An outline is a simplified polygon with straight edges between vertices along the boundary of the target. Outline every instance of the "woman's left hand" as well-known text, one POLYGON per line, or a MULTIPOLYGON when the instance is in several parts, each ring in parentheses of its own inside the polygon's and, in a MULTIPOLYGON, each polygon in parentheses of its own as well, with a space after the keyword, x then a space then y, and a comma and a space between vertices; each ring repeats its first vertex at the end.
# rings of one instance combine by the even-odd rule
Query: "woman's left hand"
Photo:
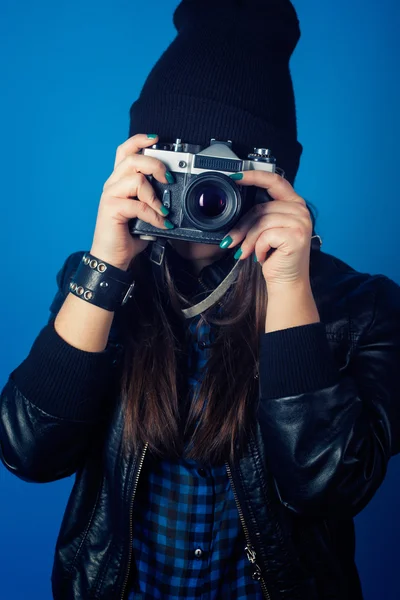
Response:
POLYGON ((252 170, 243 172, 243 177, 240 181, 234 178, 239 185, 254 185, 265 189, 274 200, 253 206, 238 222, 228 234, 233 240, 229 247, 240 244, 242 253, 238 252, 234 255, 241 260, 247 259, 254 251, 258 260, 262 265, 263 275, 268 287, 278 285, 309 283, 309 267, 312 232, 313 228, 310 213, 303 198, 296 193, 290 183, 276 173, 252 170), (266 254, 272 249, 276 250, 266 259, 266 254))

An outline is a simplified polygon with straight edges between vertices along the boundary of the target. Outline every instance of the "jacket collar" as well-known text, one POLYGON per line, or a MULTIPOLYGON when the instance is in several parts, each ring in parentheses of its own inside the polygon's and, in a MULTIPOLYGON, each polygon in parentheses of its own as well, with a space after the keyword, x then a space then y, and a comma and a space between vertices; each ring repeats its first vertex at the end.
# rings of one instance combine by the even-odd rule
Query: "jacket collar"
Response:
POLYGON ((237 248, 230 249, 220 258, 209 265, 203 267, 198 276, 194 270, 191 261, 182 257, 168 242, 166 248, 166 255, 173 279, 180 292, 190 297, 202 294, 207 290, 208 292, 214 290, 224 279, 233 267, 236 261, 233 257, 237 248))

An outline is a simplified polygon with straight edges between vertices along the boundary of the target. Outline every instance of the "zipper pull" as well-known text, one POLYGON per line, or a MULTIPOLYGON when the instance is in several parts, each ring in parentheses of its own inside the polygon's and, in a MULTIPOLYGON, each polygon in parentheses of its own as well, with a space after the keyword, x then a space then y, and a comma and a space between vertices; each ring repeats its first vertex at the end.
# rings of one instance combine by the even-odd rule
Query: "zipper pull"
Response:
POLYGON ((255 563, 256 559, 256 554, 254 548, 250 545, 246 545, 245 550, 248 560, 253 564, 255 563))
POLYGON ((249 561, 253 566, 254 570, 252 574, 252 579, 258 581, 262 579, 261 569, 260 568, 256 562, 256 553, 253 547, 249 544, 250 545, 246 545, 245 550, 247 557, 249 561))

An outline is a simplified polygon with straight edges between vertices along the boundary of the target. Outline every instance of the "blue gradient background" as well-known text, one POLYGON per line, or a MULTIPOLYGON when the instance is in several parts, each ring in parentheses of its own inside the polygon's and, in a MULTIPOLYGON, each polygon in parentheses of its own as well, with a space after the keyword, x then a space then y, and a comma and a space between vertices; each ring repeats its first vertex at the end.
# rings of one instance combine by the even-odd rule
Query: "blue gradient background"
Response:
MULTIPOLYGON (((6 259, 1 266, 1 387, 10 373, 26 356, 38 332, 46 323, 49 306, 56 290, 55 275, 69 252, 90 248, 102 185, 112 171, 115 149, 127 137, 129 108, 154 62, 174 36, 171 16, 178 0, 129 2, 125 0, 48 1, 2 0, 0 11, 1 45, 2 189, 1 256, 6 259)), ((363 272, 383 273, 400 283, 399 248, 398 140, 399 136, 399 5, 396 1, 367 2, 359 0, 295 0, 303 34, 291 63, 297 101, 299 139, 305 147, 296 186, 297 192, 318 207, 317 232, 323 237, 323 248, 363 272)), ((55 542, 73 478, 45 485, 28 484, 11 475, 0 465, 0 555, 1 595, 2 600, 51 599, 50 578, 55 542)), ((400 597, 397 569, 399 526, 398 510, 400 465, 398 456, 391 461, 386 480, 368 507, 357 518, 357 562, 367 600, 394 600, 400 597)))

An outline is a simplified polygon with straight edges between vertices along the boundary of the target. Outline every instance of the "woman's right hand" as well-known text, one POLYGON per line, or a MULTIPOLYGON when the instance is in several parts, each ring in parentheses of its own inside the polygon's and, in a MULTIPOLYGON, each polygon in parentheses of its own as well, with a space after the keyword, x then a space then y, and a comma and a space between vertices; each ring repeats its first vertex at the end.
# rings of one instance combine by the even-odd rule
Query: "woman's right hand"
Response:
POLYGON ((150 182, 146 179, 145 175, 152 175, 158 181, 162 183, 168 183, 165 174, 167 170, 165 165, 158 159, 137 153, 141 150, 157 143, 159 137, 149 138, 144 134, 137 134, 128 139, 117 148, 114 171, 105 183, 100 201, 94 235, 90 253, 96 257, 118 268, 127 270, 132 260, 146 248, 150 241, 143 240, 138 236, 132 236, 128 228, 128 221, 136 217, 160 229, 168 229, 165 224, 167 211, 157 197, 154 189, 150 182))

